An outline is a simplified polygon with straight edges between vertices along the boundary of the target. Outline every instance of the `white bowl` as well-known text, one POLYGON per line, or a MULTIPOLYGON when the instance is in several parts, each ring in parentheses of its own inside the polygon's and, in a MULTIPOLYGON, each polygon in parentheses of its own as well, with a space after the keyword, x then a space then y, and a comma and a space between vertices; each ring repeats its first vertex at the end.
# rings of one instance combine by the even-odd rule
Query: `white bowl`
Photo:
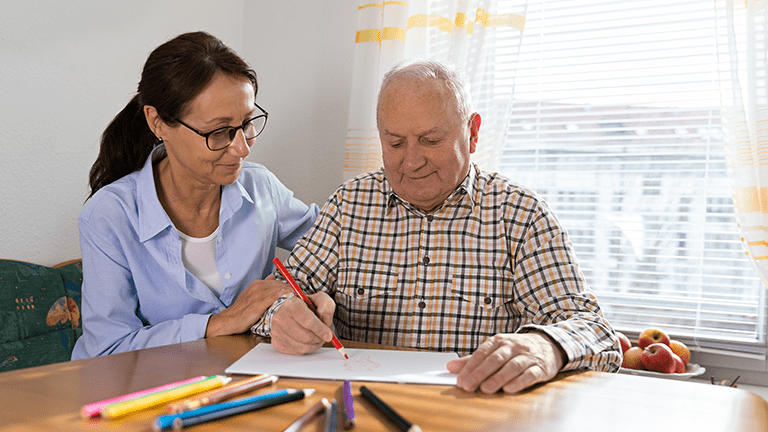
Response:
POLYGON ((669 374, 651 371, 620 368, 619 373, 641 376, 654 377, 676 380, 687 380, 693 377, 701 375, 707 370, 697 364, 686 364, 686 373, 673 373, 669 374))

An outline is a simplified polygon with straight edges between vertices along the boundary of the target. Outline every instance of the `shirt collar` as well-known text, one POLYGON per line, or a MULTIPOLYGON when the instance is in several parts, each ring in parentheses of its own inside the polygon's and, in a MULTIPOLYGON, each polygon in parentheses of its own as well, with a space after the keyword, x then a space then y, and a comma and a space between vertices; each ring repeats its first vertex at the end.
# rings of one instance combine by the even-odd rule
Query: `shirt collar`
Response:
MULTIPOLYGON (((173 226, 171 221, 161 204, 157 195, 154 177, 154 163, 167 156, 164 145, 159 145, 154 148, 137 176, 137 201, 139 224, 139 240, 143 242, 155 236, 167 228, 173 226)), ((254 200, 240 183, 240 177, 234 184, 223 186, 219 222, 219 226, 231 217, 242 205, 244 199, 253 204, 254 200)))
POLYGON ((139 240, 143 242, 153 237, 168 227, 173 225, 170 220, 159 201, 156 190, 153 172, 153 161, 162 159, 166 154, 164 145, 158 145, 153 149, 142 168, 138 174, 136 184, 137 189, 136 194, 139 224, 139 240))
MULTIPOLYGON (((463 194, 470 203, 470 208, 474 208, 476 203, 474 193, 478 179, 476 164, 470 163, 468 174, 452 193, 448 196, 442 205, 438 209, 443 207, 446 203, 452 200, 459 194, 463 194)), ((398 196, 391 186, 382 168, 380 171, 384 179, 381 185, 381 191, 386 197, 387 209, 392 208, 399 201, 415 209, 414 206, 398 196)))

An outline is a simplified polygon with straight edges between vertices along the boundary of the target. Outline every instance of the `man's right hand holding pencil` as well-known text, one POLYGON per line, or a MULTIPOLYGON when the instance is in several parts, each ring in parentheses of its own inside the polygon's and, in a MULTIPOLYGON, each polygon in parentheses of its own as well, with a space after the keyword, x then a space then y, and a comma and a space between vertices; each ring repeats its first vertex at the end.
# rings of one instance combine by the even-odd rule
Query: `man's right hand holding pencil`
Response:
POLYGON ((271 342, 274 348, 280 352, 287 354, 298 355, 315 352, 327 342, 331 342, 333 335, 331 328, 336 305, 334 301, 324 292, 307 295, 317 309, 316 314, 297 296, 293 296, 286 300, 276 312, 272 318, 271 342))

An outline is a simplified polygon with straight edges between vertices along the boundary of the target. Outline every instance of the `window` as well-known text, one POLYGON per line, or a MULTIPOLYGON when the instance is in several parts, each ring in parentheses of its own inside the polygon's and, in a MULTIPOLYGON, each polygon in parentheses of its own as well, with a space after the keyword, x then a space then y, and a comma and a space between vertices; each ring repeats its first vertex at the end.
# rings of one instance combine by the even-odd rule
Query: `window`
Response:
POLYGON ((524 34, 520 43, 497 42, 498 81, 510 81, 503 58, 515 60, 514 100, 499 172, 535 190, 545 199, 568 230, 589 285, 597 295, 606 316, 616 328, 633 333, 653 324, 694 345, 765 354, 765 289, 743 251, 733 211, 724 153, 718 76, 723 67, 717 57, 717 43, 725 43, 722 24, 724 0, 710 0, 621 2, 602 0, 529 0, 524 34))

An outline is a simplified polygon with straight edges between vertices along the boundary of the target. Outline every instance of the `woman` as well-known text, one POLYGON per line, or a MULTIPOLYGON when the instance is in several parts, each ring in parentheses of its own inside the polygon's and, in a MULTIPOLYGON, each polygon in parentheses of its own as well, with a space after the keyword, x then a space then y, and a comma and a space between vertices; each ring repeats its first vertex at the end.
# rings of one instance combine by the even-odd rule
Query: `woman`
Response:
POLYGON ((178 36, 152 51, 145 64, 136 95, 103 132, 100 153, 90 172, 91 195, 79 218, 84 276, 82 296, 83 333, 74 347, 72 359, 89 357, 243 332, 260 319, 266 308, 290 289, 270 276, 276 246, 289 250, 311 225, 319 212, 317 206, 302 203, 263 166, 243 161, 266 123, 267 113, 256 104, 257 82, 255 72, 233 51, 216 38, 202 31, 178 36))

